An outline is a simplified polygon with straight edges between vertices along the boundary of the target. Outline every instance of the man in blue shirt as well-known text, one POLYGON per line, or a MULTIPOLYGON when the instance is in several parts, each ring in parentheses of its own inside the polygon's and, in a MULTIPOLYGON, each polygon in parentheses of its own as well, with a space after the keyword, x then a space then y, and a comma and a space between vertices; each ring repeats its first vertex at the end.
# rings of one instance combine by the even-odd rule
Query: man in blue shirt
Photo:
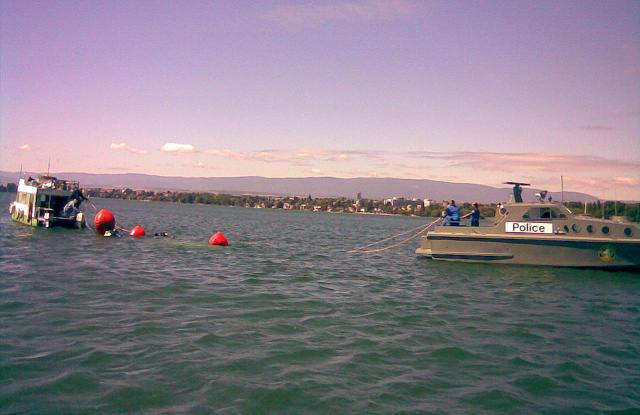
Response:
POLYGON ((445 226, 459 226, 460 220, 460 213, 458 208, 455 203, 455 200, 451 200, 451 202, 445 202, 445 209, 443 213, 443 220, 442 224, 445 226))

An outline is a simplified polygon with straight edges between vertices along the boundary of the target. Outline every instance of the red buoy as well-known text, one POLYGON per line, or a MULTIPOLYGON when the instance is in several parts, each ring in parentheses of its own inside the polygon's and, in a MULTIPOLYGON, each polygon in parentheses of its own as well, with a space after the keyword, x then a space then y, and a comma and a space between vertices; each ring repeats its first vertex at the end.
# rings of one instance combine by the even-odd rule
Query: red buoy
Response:
POLYGON ((116 223, 114 215, 110 211, 105 209, 101 209, 96 215, 94 219, 94 223, 97 234, 104 235, 106 231, 112 232, 115 228, 116 223))
POLYGON ((130 232, 130 236, 135 238, 144 237, 146 234, 144 228, 140 225, 136 225, 136 226, 132 228, 130 232))
POLYGON ((216 232, 208 241, 209 245, 216 246, 228 246, 228 241, 225 235, 221 232, 216 232))

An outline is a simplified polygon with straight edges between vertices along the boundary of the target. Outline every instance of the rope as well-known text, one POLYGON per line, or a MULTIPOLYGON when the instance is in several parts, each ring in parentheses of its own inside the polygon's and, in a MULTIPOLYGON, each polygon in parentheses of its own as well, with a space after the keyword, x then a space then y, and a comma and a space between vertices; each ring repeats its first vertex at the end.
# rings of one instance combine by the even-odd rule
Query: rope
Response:
POLYGON ((413 228, 407 231, 394 235, 386 238, 358 248, 355 248, 351 251, 350 252, 363 250, 372 246, 374 246, 406 234, 409 233, 414 232, 420 229, 421 228, 429 226, 431 224, 424 224, 414 228, 413 228))
POLYGON ((371 253, 380 252, 392 249, 402 245, 414 239, 428 231, 432 226, 443 218, 439 218, 428 224, 419 226, 410 230, 403 232, 381 240, 352 250, 347 252, 348 254, 361 253, 371 253), (366 249, 368 248, 409 233, 418 231, 417 233, 394 244, 385 247, 372 249, 366 249))
POLYGON ((117 225, 116 225, 115 229, 128 233, 130 233, 130 229, 128 229, 121 227, 117 225))

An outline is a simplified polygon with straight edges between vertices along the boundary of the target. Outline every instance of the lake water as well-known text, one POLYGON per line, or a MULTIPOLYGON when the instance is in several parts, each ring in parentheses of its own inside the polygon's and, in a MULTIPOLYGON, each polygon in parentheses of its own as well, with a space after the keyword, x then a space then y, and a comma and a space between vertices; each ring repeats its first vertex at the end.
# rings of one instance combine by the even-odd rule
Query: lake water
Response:
MULTIPOLYGON (((417 241, 396 250, 370 255, 347 255, 348 250, 428 222, 419 218, 318 213, 94 199, 96 205, 112 210, 121 226, 143 225, 149 233, 168 231, 170 238, 98 238, 91 230, 35 229, 12 222, 6 209, 0 216, 0 413, 105 413, 295 413, 596 413, 640 410, 640 274, 534 267, 440 263, 414 256, 417 241), (218 229, 228 235, 231 247, 209 248, 206 240, 218 229)), ((0 194, 0 204, 5 210, 13 194, 0 194)))

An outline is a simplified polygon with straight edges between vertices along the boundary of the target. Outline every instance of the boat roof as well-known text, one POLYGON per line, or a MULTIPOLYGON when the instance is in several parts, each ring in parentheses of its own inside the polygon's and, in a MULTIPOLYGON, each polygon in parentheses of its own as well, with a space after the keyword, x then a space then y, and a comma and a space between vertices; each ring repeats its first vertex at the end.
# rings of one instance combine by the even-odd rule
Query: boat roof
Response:
POLYGON ((75 190, 79 190, 80 186, 78 181, 59 179, 57 177, 46 175, 41 175, 36 178, 30 176, 26 179, 20 179, 20 183, 21 181, 24 186, 29 186, 44 190, 61 190, 70 192, 75 190))

